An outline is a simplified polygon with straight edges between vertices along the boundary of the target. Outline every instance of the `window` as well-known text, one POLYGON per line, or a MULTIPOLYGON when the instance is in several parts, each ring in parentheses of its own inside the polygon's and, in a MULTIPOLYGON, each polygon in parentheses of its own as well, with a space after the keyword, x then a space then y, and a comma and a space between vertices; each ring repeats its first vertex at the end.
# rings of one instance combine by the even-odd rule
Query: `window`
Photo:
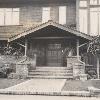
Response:
POLYGON ((62 24, 66 24, 66 6, 60 6, 59 9, 59 23, 62 24))
POLYGON ((79 28, 81 32, 87 33, 87 10, 83 9, 80 9, 79 12, 79 25, 80 27, 79 28))
POLYGON ((19 23, 19 8, 0 8, 0 25, 18 25, 19 23))
POLYGON ((99 7, 97 8, 90 8, 90 31, 91 35, 96 35, 100 34, 99 31, 100 33, 100 8, 99 7))
POLYGON ((80 1, 80 7, 87 7, 87 1, 80 1))
POLYGON ((93 5, 97 5, 98 1, 99 0, 90 0, 90 4, 93 5))
POLYGON ((49 19, 50 21, 50 7, 43 7, 42 18, 42 23, 44 23, 48 21, 49 19))

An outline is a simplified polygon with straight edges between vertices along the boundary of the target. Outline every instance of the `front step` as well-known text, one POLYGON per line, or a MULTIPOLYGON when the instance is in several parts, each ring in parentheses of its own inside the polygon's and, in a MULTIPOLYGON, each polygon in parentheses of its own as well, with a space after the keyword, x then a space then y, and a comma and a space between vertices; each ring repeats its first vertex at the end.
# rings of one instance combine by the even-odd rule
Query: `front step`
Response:
POLYGON ((73 76, 40 76, 42 75, 33 76, 29 75, 28 78, 32 78, 43 79, 73 79, 73 76))
POLYGON ((30 70, 29 73, 28 78, 54 78, 57 79, 55 78, 62 79, 73 79, 73 72, 72 68, 68 68, 68 69, 65 67, 36 67, 36 70, 30 70))

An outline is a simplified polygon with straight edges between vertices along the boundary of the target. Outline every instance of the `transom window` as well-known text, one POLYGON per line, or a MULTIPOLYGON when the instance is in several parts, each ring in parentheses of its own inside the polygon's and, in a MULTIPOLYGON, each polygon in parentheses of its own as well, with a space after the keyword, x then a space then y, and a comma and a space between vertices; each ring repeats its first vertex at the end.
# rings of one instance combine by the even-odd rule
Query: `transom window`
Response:
POLYGON ((54 49, 58 50, 56 49, 61 49, 61 44, 56 43, 54 44, 50 44, 48 45, 48 49, 54 50, 54 49))
POLYGON ((90 4, 95 5, 97 4, 97 0, 90 0, 90 4))
POLYGON ((19 8, 0 8, 0 25, 19 25, 19 8))
POLYGON ((96 5, 100 4, 100 0, 90 0, 90 4, 92 5, 96 5))
POLYGON ((87 1, 80 1, 79 5, 81 6, 79 7, 87 7, 87 1))

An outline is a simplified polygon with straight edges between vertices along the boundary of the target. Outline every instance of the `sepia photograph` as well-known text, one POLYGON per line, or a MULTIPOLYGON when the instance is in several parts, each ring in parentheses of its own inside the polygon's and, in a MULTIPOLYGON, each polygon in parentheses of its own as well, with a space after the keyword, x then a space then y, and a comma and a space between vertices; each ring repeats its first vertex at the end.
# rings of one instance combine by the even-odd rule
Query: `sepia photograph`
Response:
POLYGON ((100 100, 100 0, 0 0, 0 100, 71 100, 75 99, 76 100, 100 100))

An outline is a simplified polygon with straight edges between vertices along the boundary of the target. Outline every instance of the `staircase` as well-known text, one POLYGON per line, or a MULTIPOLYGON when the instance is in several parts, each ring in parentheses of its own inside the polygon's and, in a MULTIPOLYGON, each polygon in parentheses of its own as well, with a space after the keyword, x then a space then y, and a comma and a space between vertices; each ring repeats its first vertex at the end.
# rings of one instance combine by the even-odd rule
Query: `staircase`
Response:
POLYGON ((54 79, 73 79, 73 69, 72 68, 62 67, 36 67, 36 70, 29 70, 28 78, 41 78, 54 79))

